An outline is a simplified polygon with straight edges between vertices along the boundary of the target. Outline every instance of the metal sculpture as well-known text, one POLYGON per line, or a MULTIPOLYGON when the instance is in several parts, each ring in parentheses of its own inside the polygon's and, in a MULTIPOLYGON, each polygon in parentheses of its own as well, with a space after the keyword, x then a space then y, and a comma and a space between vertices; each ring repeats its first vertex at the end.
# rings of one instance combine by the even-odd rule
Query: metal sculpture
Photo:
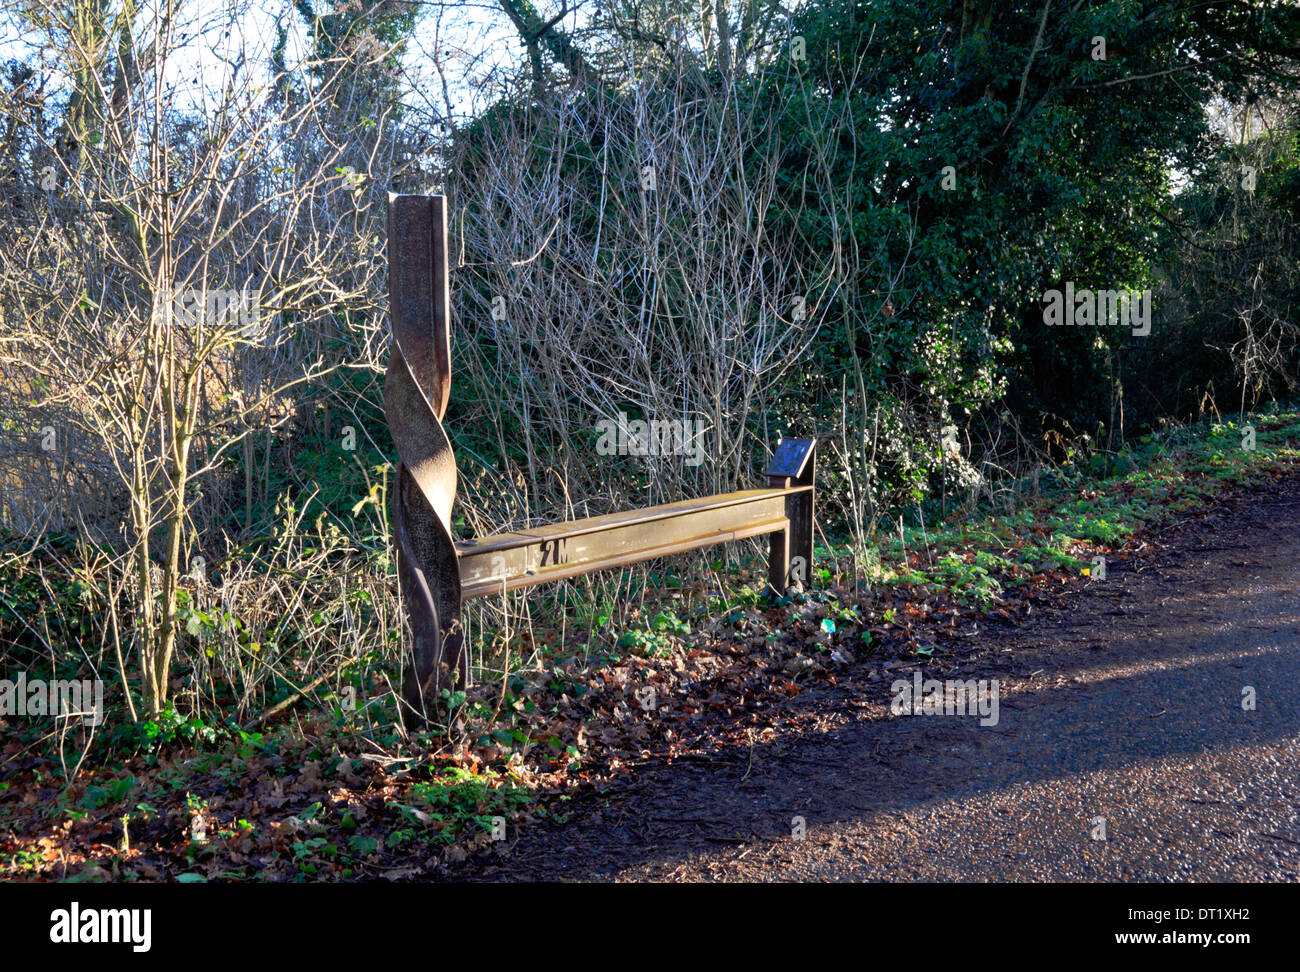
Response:
POLYGON ((455 459, 442 422, 450 395, 450 321, 448 278, 446 201, 444 196, 390 195, 388 221, 389 279, 392 346, 384 393, 385 414, 400 458, 392 491, 392 509, 400 595, 409 615, 413 638, 412 663, 405 672, 403 695, 414 710, 423 716, 426 699, 438 700, 443 689, 463 684, 465 676, 464 638, 460 620, 461 585, 450 519, 457 482, 455 459))
POLYGON ((384 393, 385 414, 400 457, 391 498, 400 592, 413 634, 412 662, 405 672, 403 695, 418 719, 427 718, 429 704, 438 705, 443 691, 462 687, 467 676, 461 598, 494 594, 726 542, 769 535, 769 586, 776 595, 806 584, 811 570, 814 525, 815 439, 781 439, 767 468, 768 488, 735 492, 456 542, 450 530, 457 481, 455 459, 442 421, 450 395, 450 327, 446 202, 443 196, 390 195, 388 233, 392 346, 384 393))

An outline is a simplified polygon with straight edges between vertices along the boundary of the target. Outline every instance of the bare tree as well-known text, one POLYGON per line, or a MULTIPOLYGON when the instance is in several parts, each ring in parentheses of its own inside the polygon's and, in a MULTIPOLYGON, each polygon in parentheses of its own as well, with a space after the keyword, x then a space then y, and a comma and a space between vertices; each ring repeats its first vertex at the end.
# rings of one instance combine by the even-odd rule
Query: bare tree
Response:
MULTIPOLYGON (((239 448, 253 436, 283 430, 295 414, 297 391, 346 366, 378 369, 382 241, 376 232, 386 186, 371 179, 372 168, 391 172, 393 147, 384 107, 349 114, 346 103, 358 56, 381 59, 387 51, 356 51, 316 66, 310 84, 297 77, 294 97, 241 48, 228 46, 202 68, 176 66, 198 56, 183 38, 202 34, 202 23, 184 23, 178 2, 143 11, 130 0, 113 13, 99 0, 77 0, 71 7, 42 0, 28 9, 27 23, 63 64, 75 65, 65 118, 54 136, 36 130, 22 170, 11 173, 23 219, 6 220, 0 266, 5 285, 0 322, 0 382, 19 394, 10 420, 40 446, 40 429, 54 429, 54 449, 32 450, 34 486, 45 510, 26 517, 28 528, 77 524, 93 535, 122 542, 121 583, 132 593, 128 643, 136 652, 145 710, 158 713, 167 703, 171 668, 178 641, 178 594, 197 563, 202 511, 194 488, 217 492, 253 474, 239 448), (68 475, 80 475, 99 495, 93 509, 52 488, 68 475)), ((4 117, 17 119, 24 107, 10 94, 4 117)))

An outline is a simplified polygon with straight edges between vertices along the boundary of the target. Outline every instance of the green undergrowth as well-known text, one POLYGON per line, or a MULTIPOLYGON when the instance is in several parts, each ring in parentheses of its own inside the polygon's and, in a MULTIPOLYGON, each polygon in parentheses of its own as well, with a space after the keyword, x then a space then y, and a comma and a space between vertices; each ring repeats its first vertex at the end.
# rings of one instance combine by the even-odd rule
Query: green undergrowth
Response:
MULTIPOLYGON (((1231 422, 1165 428, 1139 438, 1129 450, 1056 469, 1048 487, 1013 513, 969 518, 941 524, 938 528, 910 527, 880 543, 867 557, 866 579, 876 584, 910 583, 949 593, 964 602, 989 607, 1007 587, 1020 585, 1050 571, 1072 571, 1087 576, 1095 557, 1123 551, 1132 539, 1160 523, 1194 510, 1224 490, 1263 479, 1278 467, 1300 459, 1300 414, 1293 411, 1257 418, 1252 426, 1231 422), (1117 468, 1123 470, 1106 476, 1099 471, 1117 468), (1253 449, 1249 440, 1248 428, 1254 428, 1253 449)), ((829 552, 835 566, 852 561, 852 548, 848 545, 829 552)), ((832 567, 822 567, 820 577, 827 582, 832 567)))

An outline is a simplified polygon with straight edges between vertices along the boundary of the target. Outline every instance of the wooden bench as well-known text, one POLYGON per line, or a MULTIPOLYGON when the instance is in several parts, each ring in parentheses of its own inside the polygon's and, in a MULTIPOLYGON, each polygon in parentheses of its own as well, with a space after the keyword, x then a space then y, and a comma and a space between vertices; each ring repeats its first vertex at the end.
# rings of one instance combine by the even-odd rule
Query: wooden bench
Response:
POLYGON ((400 458, 391 498, 400 592, 413 628, 412 662, 404 678, 404 697, 418 716, 446 690, 465 684, 466 668, 460 612, 464 600, 619 567, 721 543, 769 535, 768 587, 777 595, 807 583, 812 560, 815 501, 815 439, 781 439, 765 472, 769 486, 455 542, 450 529, 457 474, 449 440, 441 424, 450 392, 450 324, 445 196, 393 195, 389 200, 390 316, 394 341, 385 386, 385 412, 400 458))

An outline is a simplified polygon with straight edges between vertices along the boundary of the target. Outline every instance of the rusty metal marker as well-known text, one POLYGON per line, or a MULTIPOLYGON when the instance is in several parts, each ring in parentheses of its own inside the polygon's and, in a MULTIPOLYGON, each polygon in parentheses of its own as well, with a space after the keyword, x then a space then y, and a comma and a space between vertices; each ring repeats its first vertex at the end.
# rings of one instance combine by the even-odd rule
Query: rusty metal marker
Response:
POLYGON ((441 422, 450 393, 450 329, 446 201, 444 196, 390 195, 388 237, 392 347, 384 394, 386 417, 400 458, 392 498, 399 587, 413 633, 412 661, 404 682, 404 697, 418 714, 436 702, 442 690, 464 685, 466 668, 460 613, 463 598, 493 594, 745 538, 770 535, 768 586, 777 593, 806 584, 812 560, 815 486, 815 439, 781 439, 766 471, 769 486, 457 542, 450 531, 457 476, 453 452, 441 422))

